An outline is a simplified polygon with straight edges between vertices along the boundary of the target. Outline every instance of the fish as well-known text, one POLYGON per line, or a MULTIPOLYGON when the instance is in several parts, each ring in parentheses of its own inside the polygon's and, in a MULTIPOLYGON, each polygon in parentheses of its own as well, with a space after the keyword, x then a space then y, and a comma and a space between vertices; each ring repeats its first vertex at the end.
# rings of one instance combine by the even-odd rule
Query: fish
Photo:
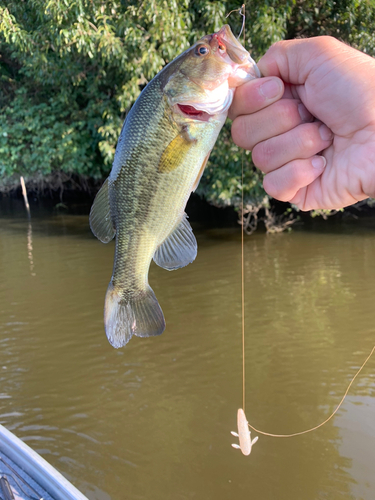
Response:
POLYGON ((229 25, 224 25, 219 31, 203 37, 162 69, 145 87, 127 115, 118 140, 111 172, 98 193, 91 208, 89 220, 92 233, 105 244, 116 238, 113 272, 105 297, 104 316, 105 331, 110 344, 116 348, 124 347, 133 336, 148 337, 161 334, 165 328, 164 314, 147 279, 151 260, 166 270, 174 270, 185 266, 194 261, 197 254, 197 243, 184 209, 191 193, 197 188, 207 162, 227 115, 236 87, 250 80, 261 76, 258 68, 248 52, 233 35, 229 25))
POLYGON ((231 434, 239 438, 239 445, 235 444, 231 444, 233 448, 240 449, 243 454, 247 456, 252 452, 252 447, 258 440, 258 435, 251 441, 251 434, 246 416, 244 410, 241 408, 239 408, 237 414, 237 421, 238 433, 231 431, 231 434))

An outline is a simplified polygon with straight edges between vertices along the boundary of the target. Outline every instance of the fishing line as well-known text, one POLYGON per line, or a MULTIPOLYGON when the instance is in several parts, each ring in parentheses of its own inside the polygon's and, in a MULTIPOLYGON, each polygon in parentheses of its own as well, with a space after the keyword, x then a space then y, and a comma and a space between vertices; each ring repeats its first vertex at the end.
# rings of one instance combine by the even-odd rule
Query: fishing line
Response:
MULTIPOLYGON (((242 326, 241 330, 242 336, 242 408, 245 413, 245 325, 245 293, 244 270, 244 150, 242 150, 241 175, 241 306, 242 326)), ((331 420, 341 407, 351 387, 357 377, 361 372, 371 357, 375 350, 375 345, 361 366, 351 380, 341 400, 329 417, 319 424, 311 428, 298 432, 290 434, 275 434, 260 430, 247 422, 248 427, 258 433, 266 436, 278 438, 288 438, 302 435, 318 429, 331 420)), ((245 27, 245 3, 238 9, 233 10, 226 15, 226 18, 234 12, 238 12, 242 17, 242 25, 241 30, 237 38, 243 33, 243 45, 246 46, 245 27)), ((249 438, 251 443, 250 434, 248 438, 249 438)))
MULTIPOLYGON (((242 408, 245 413, 245 297, 244 274, 244 217, 243 219, 244 211, 244 150, 242 150, 241 161, 242 159, 241 166, 241 307, 242 329, 242 408)), ((232 12, 238 12, 242 17, 242 26, 237 39, 243 34, 243 45, 245 46, 246 39, 245 34, 245 3, 238 9, 233 10, 225 17, 227 18, 232 12)))
POLYGON ((243 401, 243 405, 242 407, 245 413, 245 304, 244 269, 244 149, 242 152, 241 185, 241 271, 242 277, 241 284, 242 322, 242 385, 243 393, 242 397, 243 401))
POLYGON ((313 431, 321 427, 329 421, 337 412, 340 408, 344 401, 350 389, 356 378, 360 373, 365 366, 368 361, 371 357, 375 350, 375 345, 370 353, 354 376, 351 380, 341 400, 335 409, 328 418, 318 425, 309 429, 295 433, 289 434, 274 434, 259 430, 254 427, 248 423, 248 426, 255 431, 260 434, 272 437, 283 438, 292 437, 308 433, 313 431))
MULTIPOLYGON (((244 272, 244 149, 242 150, 241 183, 241 217, 242 221, 241 228, 241 248, 242 246, 241 255, 241 262, 242 284, 242 329, 242 363, 243 379, 242 383, 243 389, 243 409, 245 413, 245 295, 244 272)), ((242 25, 240 33, 237 38, 239 38, 243 30, 243 42, 244 48, 246 44, 245 27, 245 3, 240 7, 239 13, 242 17, 242 25)))
MULTIPOLYGON (((244 217, 243 219, 244 211, 244 150, 242 150, 241 160, 242 158, 241 167, 241 298, 242 338, 242 408, 245 413, 245 340, 245 296, 244 273, 244 217)), ((245 46, 246 42, 245 29, 245 21, 246 17, 245 10, 245 3, 239 8, 233 10, 226 15, 226 19, 234 12, 238 12, 242 17, 242 27, 237 38, 238 40, 243 32, 243 45, 245 46)))

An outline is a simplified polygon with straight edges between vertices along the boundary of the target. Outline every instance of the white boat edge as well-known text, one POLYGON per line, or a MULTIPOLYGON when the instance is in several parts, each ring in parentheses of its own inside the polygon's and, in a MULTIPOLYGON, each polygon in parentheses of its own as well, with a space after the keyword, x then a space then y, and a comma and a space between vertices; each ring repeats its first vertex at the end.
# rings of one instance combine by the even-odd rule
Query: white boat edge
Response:
POLYGON ((39 484, 53 497, 57 500, 88 500, 88 498, 72 485, 68 480, 43 458, 20 439, 0 424, 0 457, 2 452, 39 484))

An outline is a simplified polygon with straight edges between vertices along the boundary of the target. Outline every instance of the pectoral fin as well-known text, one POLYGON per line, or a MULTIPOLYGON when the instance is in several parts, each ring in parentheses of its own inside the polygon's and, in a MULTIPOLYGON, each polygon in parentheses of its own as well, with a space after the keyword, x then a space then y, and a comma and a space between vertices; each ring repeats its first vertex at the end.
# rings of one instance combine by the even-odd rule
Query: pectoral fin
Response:
POLYGON ((180 223, 177 227, 166 239, 159 247, 155 253, 153 258, 156 264, 165 269, 170 270, 174 270, 185 266, 194 261, 197 254, 197 243, 191 227, 187 220, 187 216, 185 213, 180 223))
POLYGON ((109 200, 108 185, 108 179, 107 179, 97 194, 91 209, 89 219, 90 227, 93 233, 98 239, 104 243, 107 243, 112 240, 116 233, 111 217, 109 200))
POLYGON ((177 168, 184 160, 191 146, 192 142, 195 142, 195 139, 191 140, 189 137, 187 132, 183 131, 183 132, 177 135, 169 144, 166 148, 161 156, 158 167, 158 171, 161 173, 167 173, 171 172, 177 168))

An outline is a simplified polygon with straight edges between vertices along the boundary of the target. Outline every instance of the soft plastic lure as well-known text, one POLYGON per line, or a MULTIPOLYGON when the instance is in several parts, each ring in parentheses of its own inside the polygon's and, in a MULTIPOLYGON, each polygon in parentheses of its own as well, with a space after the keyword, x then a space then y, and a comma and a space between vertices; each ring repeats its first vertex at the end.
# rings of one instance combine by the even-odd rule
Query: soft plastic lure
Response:
POLYGON ((239 444, 232 444, 232 448, 240 449, 244 455, 248 455, 251 453, 252 447, 258 440, 258 436, 251 440, 251 431, 250 433, 248 422, 245 415, 244 410, 240 408, 237 413, 237 419, 238 433, 232 431, 231 434, 239 438, 239 444))

